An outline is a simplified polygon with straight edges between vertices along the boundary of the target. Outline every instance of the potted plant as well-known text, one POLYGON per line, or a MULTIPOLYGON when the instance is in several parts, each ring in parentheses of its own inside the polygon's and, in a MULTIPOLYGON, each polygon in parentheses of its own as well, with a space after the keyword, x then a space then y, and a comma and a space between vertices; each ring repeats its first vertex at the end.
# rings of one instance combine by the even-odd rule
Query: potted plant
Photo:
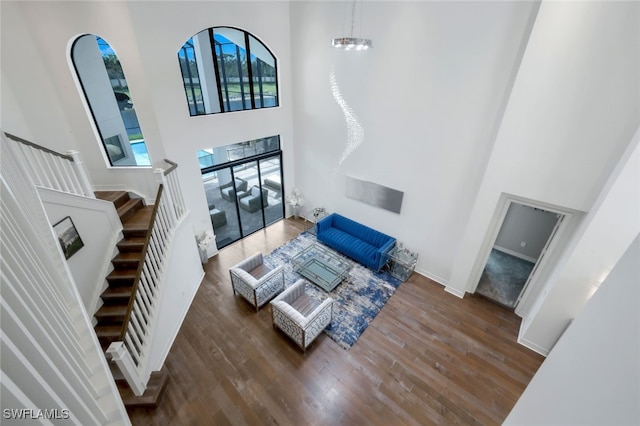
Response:
POLYGON ((286 202, 290 205, 293 211, 295 218, 298 218, 299 208, 304 205, 305 200, 300 190, 296 187, 286 198, 286 202))

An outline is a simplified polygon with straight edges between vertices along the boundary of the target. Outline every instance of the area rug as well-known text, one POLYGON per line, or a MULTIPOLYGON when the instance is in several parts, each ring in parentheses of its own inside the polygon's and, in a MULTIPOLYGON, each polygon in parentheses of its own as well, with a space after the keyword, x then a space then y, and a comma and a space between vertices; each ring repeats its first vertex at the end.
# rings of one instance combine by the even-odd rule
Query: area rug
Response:
MULTIPOLYGON (((332 321, 325 333, 343 348, 349 350, 402 282, 385 271, 375 272, 337 253, 335 254, 352 265, 348 280, 342 283, 329 293, 311 283, 307 284, 306 290, 309 295, 319 301, 324 300, 328 295, 335 300, 332 321)), ((264 257, 264 264, 270 267, 284 265, 285 277, 285 288, 304 277, 293 271, 292 258, 307 246, 316 242, 315 236, 307 232, 303 232, 298 237, 283 245, 264 257)))

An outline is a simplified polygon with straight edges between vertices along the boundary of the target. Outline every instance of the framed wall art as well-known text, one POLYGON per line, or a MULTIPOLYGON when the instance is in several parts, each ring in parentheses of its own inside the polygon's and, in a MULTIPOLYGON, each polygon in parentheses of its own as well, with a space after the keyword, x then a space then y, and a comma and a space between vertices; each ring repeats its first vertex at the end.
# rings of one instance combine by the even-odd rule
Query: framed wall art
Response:
POLYGON ((55 232, 59 243, 65 256, 65 259, 68 259, 85 245, 83 242, 71 218, 67 216, 53 226, 55 232))

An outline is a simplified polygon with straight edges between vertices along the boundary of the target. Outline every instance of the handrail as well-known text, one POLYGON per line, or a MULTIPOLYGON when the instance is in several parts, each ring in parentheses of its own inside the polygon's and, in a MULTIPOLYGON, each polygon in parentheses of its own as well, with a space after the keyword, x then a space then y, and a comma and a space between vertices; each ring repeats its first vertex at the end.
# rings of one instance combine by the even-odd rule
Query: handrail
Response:
POLYGON ((166 176, 168 175, 178 167, 178 164, 170 160, 165 158, 164 161, 170 165, 171 167, 166 170, 163 172, 164 176, 166 176))
POLYGON ((40 150, 45 152, 62 158, 68 160, 72 162, 74 161, 73 157, 69 155, 62 154, 50 149, 24 139, 6 132, 4 132, 5 136, 15 141, 23 144, 40 150))
POLYGON ((31 181, 34 185, 63 192, 94 198, 96 198, 88 174, 78 151, 70 150, 65 155, 9 133, 2 132, 3 143, 13 146, 9 149, 15 150, 15 155, 24 171, 25 177, 31 181))
POLYGON ((133 286, 132 285, 132 290, 124 320, 125 327, 122 328, 119 340, 124 340, 128 330, 130 321, 131 313, 132 312, 139 283, 142 273, 146 256, 154 225, 163 190, 163 185, 160 183, 156 197, 156 202, 154 206, 142 251, 133 286))

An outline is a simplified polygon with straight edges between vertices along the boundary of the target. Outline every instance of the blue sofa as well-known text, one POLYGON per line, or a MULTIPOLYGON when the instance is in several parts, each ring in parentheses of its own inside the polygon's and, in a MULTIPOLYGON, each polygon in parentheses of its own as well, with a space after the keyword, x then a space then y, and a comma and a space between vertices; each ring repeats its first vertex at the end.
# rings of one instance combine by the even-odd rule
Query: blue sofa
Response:
POLYGON ((389 252, 395 245, 396 239, 345 217, 334 213, 321 220, 317 224, 317 240, 322 243, 351 258, 373 270, 380 271, 387 261, 389 252))

